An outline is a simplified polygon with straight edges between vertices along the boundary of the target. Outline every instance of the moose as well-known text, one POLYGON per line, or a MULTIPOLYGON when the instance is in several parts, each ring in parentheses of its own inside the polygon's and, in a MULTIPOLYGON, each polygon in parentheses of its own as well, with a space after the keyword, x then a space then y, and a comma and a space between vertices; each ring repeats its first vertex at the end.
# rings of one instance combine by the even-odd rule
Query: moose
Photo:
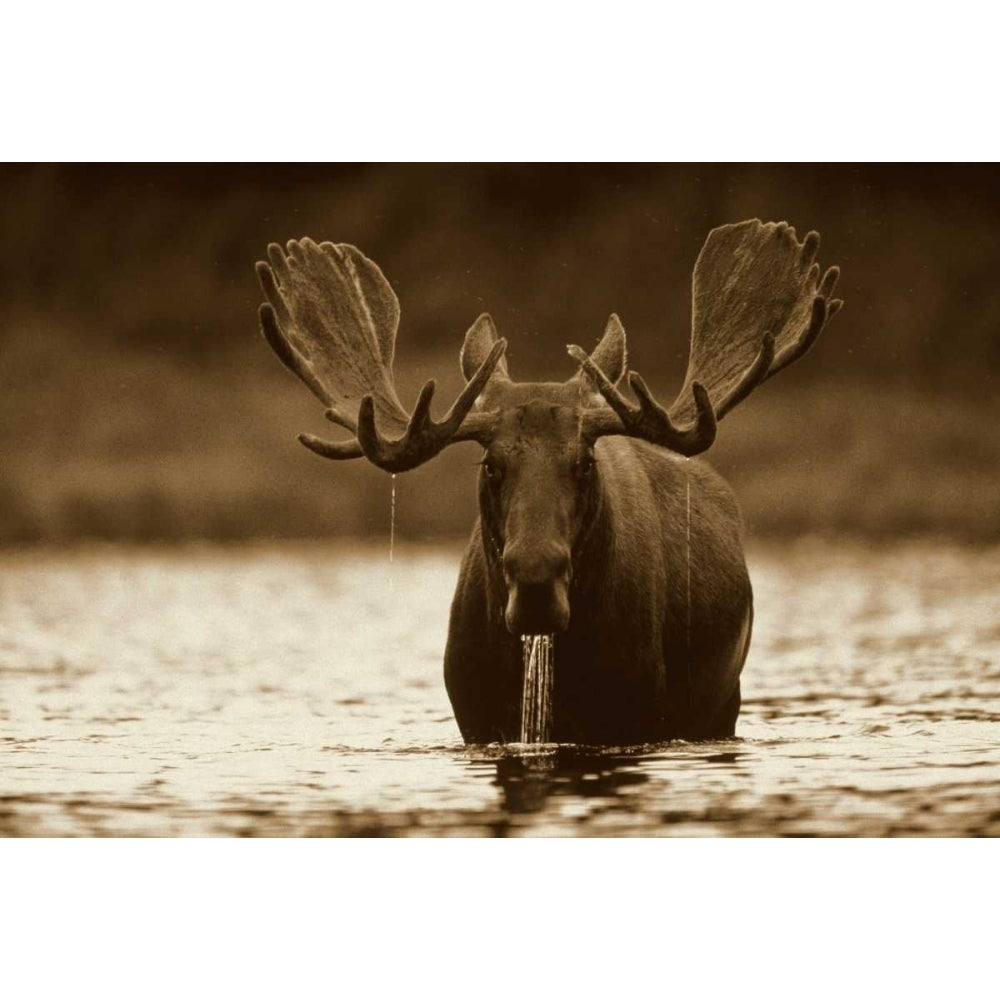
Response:
POLYGON ((428 381, 408 413, 396 393, 392 368, 401 307, 379 267, 354 246, 302 239, 268 246, 268 261, 255 265, 266 300, 258 311, 262 332, 277 356, 323 402, 328 419, 352 435, 335 443, 304 434, 298 440, 319 456, 336 460, 363 458, 392 474, 414 469, 454 442, 475 441, 484 449, 478 480, 479 515, 464 555, 451 611, 444 666, 445 684, 461 734, 468 744, 516 741, 522 716, 522 636, 554 635, 553 740, 586 745, 627 745, 674 739, 713 739, 733 736, 741 705, 740 678, 750 643, 754 603, 743 551, 741 514, 729 486, 698 458, 716 439, 717 423, 761 384, 805 354, 843 302, 832 297, 840 270, 832 266, 820 277, 816 231, 800 242, 790 225, 753 220, 711 230, 693 272, 693 321, 687 372, 678 397, 668 408, 659 404, 637 371, 627 372, 625 329, 614 314, 592 354, 570 344, 577 371, 564 382, 516 382, 508 375, 505 345, 488 313, 478 317, 465 336, 459 359, 467 383, 440 421, 430 415, 435 383, 428 381), (623 394, 623 378, 635 399, 623 394))

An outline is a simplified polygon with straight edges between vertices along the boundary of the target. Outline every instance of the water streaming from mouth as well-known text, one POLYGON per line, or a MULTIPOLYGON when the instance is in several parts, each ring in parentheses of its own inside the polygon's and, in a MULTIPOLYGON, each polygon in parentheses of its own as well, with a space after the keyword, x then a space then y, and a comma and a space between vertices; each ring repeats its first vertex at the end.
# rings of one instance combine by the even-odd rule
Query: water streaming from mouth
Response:
POLYGON ((552 730, 552 707, 554 636, 550 635, 522 636, 524 672, 522 700, 521 743, 549 743, 552 730))

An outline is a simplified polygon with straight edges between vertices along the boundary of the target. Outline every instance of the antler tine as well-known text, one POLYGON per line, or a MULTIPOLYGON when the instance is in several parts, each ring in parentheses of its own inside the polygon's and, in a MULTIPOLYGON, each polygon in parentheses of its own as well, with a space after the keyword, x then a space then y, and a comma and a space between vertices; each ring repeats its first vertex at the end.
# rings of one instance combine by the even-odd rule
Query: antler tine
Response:
POLYGON ((819 293, 821 296, 829 300, 835 288, 840 276, 840 269, 836 266, 832 266, 827 271, 820 286, 819 293))
POLYGON ((819 248, 820 242, 820 235, 817 231, 813 230, 806 234, 800 254, 800 270, 807 271, 812 266, 819 248))
POLYGON ((633 408, 600 368, 590 357, 582 347, 575 345, 567 345, 567 353, 583 367, 596 383, 598 389, 623 424, 627 424, 633 417, 633 408))
POLYGON ((775 353, 774 336, 769 332, 764 335, 760 349, 754 361, 744 374, 741 379, 715 406, 716 419, 720 419, 744 399, 760 384, 773 373, 772 368, 775 353))
POLYGON ((818 295, 813 301, 811 316, 809 324, 797 340, 787 345, 774 359, 762 382, 771 377, 805 354, 817 339, 827 321, 829 312, 826 299, 818 295))
MULTIPOLYGON (((493 345, 489 353, 465 386, 441 422, 440 426, 447 429, 452 434, 456 434, 468 423, 467 416, 504 356, 507 346, 506 338, 499 338, 493 345)), ((467 428, 470 434, 478 432, 469 423, 467 428)))
MULTIPOLYGON (((840 267, 832 266, 827 270, 819 287, 819 293, 813 301, 809 323, 798 339, 784 348, 775 358, 769 370, 762 381, 768 379, 778 372, 803 356, 814 344, 830 319, 839 311, 843 304, 843 300, 831 298, 840 275, 840 267)), ((813 266, 818 277, 818 265, 813 266)), ((819 237, 817 233, 816 237, 817 245, 819 237)))
POLYGON ((364 454, 359 443, 355 440, 346 442, 329 442, 305 433, 298 435, 297 440, 307 448, 322 457, 335 460, 345 460, 363 457, 364 454))
POLYGON ((357 420, 348 416, 335 408, 332 407, 327 409, 324 413, 325 418, 331 422, 356 434, 357 428, 357 420))
MULTIPOLYGON (((320 400, 329 406, 332 401, 329 394, 310 369, 301 354, 291 343, 283 333, 276 316, 276 311, 272 303, 262 303, 258 311, 259 319, 263 335, 272 349, 285 366, 300 378, 320 400)), ((273 286, 273 277, 264 263, 258 262, 258 276, 266 275, 273 286)), ((265 279, 261 276, 261 283, 265 284, 265 279)))
POLYGON ((707 393, 699 383, 692 384, 692 393, 696 414, 694 422, 689 427, 676 427, 667 412, 655 399, 640 375, 634 371, 629 372, 628 380, 639 401, 639 405, 633 408, 588 354, 579 345, 569 345, 568 352, 589 374, 614 414, 589 411, 585 413, 586 433, 592 437, 618 433, 642 439, 688 456, 699 454, 711 446, 716 436, 716 417, 707 393))

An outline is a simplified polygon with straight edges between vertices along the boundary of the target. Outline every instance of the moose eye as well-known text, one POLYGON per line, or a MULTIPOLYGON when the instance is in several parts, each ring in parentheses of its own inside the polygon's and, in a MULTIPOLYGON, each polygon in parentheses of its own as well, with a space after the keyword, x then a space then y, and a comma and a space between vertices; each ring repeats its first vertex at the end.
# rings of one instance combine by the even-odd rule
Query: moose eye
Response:
POLYGON ((594 470, 595 464, 593 456, 585 456, 577 462, 577 472, 580 477, 585 478, 589 477, 594 470))
POLYGON ((487 479, 495 481, 500 478, 501 472, 499 465, 495 462, 488 458, 481 463, 487 479))

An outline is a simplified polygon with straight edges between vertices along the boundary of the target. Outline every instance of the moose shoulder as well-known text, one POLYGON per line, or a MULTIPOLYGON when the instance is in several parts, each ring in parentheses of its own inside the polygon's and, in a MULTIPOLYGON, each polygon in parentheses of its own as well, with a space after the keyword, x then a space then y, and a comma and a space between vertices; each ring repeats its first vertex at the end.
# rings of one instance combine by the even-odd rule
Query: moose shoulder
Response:
POLYGON ((571 345, 579 370, 564 383, 512 382, 503 356, 505 345, 486 314, 468 330, 460 357, 467 386, 440 422, 429 417, 434 382, 427 383, 409 415, 396 396, 391 368, 400 307, 380 269, 352 246, 292 240, 285 251, 273 243, 257 270, 268 301, 259 310, 263 332, 279 357, 325 403, 329 419, 352 432, 352 439, 336 443, 300 436, 310 450, 334 460, 362 457, 393 473, 413 468, 456 440, 476 440, 485 449, 479 476, 479 516, 462 564, 452 608, 445 662, 445 681, 461 733, 468 743, 517 739, 522 712, 522 635, 555 634, 552 737, 560 742, 599 744, 732 736, 740 707, 740 674, 750 643, 753 596, 743 557, 739 509, 726 483, 695 456, 712 446, 719 420, 766 379, 804 354, 841 303, 831 297, 839 272, 831 267, 820 281, 815 232, 799 242, 790 226, 753 220, 711 231, 694 271, 694 316, 688 370, 680 396, 668 409, 661 407, 635 371, 626 376, 637 403, 630 402, 618 388, 626 371, 625 333, 614 315, 593 355, 571 345))

